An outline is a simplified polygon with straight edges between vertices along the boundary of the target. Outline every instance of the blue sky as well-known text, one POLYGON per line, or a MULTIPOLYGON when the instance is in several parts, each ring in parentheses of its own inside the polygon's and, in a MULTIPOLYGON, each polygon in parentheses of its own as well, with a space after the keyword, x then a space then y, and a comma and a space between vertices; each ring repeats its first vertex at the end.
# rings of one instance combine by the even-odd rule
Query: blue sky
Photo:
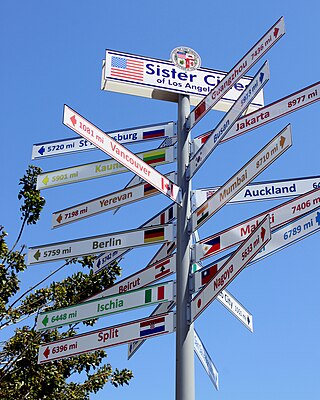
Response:
MULTIPOLYGON (((0 174, 3 187, 1 221, 13 241, 19 226, 18 182, 31 160, 32 144, 73 137, 74 133, 62 124, 63 104, 67 104, 102 129, 108 131, 177 119, 177 104, 100 90, 101 66, 106 48, 161 59, 168 59, 173 48, 181 45, 191 47, 199 53, 204 67, 228 71, 282 15, 285 19, 286 34, 248 74, 253 75, 266 59, 270 61, 271 79, 264 89, 265 105, 319 81, 318 26, 319 4, 314 0, 299 4, 287 1, 271 1, 267 3, 248 2, 215 3, 206 0, 199 3, 170 1, 154 2, 145 1, 112 3, 104 1, 10 1, 0 5, 1 63, 2 90, 0 95, 2 132, 1 151, 2 168, 0 174)), ((320 398, 318 364, 320 355, 319 338, 319 268, 318 257, 319 235, 313 235, 242 272, 227 289, 253 314, 254 334, 250 332, 219 304, 214 303, 196 321, 195 326, 219 372, 220 391, 216 392, 199 362, 195 360, 196 398, 235 399, 283 399, 320 398)), ((292 123, 293 147, 259 176, 256 181, 305 177, 319 174, 319 107, 317 103, 220 146, 198 172, 193 181, 194 189, 223 184, 288 123, 292 123)), ((47 203, 38 226, 27 229, 22 242, 30 246, 136 228, 168 204, 169 200, 162 195, 124 208, 117 214, 105 213, 57 230, 50 230, 52 212, 122 188, 133 175, 124 174, 42 191, 47 203)), ((154 400, 174 399, 175 335, 150 339, 130 361, 126 360, 127 346, 109 348, 107 361, 115 367, 132 369, 135 377, 129 387, 116 389, 109 386, 91 398, 133 399, 150 398, 154 400)), ((202 238, 275 206, 279 200, 238 205, 227 205, 199 230, 202 238)), ((47 171, 106 158, 102 153, 94 152, 44 159, 33 163, 47 171)), ((143 268, 156 250, 156 246, 133 250, 122 262, 123 277, 143 268)), ((24 289, 59 266, 59 262, 32 266, 21 285, 24 289)), ((107 326, 149 315, 151 308, 102 319, 99 326, 107 326)), ((194 128, 193 137, 213 128, 224 114, 213 110, 194 128)), ((65 269, 55 279, 62 278, 74 271, 65 269)), ((132 147, 132 151, 140 151, 139 146, 132 147)), ((2 337, 8 337, 10 329, 2 337)))

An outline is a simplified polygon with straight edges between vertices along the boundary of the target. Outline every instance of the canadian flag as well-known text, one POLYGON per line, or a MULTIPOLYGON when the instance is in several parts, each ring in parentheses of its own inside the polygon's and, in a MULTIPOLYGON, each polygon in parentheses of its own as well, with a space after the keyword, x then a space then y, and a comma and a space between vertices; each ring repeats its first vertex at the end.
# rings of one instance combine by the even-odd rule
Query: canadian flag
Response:
POLYGON ((162 178, 161 179, 161 186, 163 190, 165 190, 167 194, 172 196, 173 194, 173 186, 172 181, 171 183, 168 179, 162 178))

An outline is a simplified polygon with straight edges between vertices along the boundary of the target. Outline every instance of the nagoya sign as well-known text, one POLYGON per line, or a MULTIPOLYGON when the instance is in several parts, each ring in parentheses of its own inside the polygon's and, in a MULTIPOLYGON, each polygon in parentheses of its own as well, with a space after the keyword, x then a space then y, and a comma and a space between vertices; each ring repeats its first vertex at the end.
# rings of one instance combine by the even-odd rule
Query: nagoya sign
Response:
POLYGON ((227 229, 212 236, 205 238, 195 245, 195 257, 197 261, 212 256, 233 246, 245 239, 256 227, 263 218, 269 213, 271 230, 273 231, 277 228, 288 223, 293 220, 320 207, 320 188, 318 188, 275 207, 243 222, 227 229))
MULTIPOLYGON (((106 90, 163 100, 178 102, 178 93, 190 95, 190 101, 192 105, 197 105, 201 99, 205 96, 224 79, 226 73, 205 68, 199 68, 193 71, 183 71, 175 66, 171 61, 167 61, 115 51, 107 50, 102 73, 102 89, 106 90)), ((244 77, 238 82, 230 86, 230 90, 226 93, 216 105, 215 109, 223 111, 227 111, 245 88, 250 82, 252 78, 244 77)), ((263 105, 263 98, 262 93, 251 106, 251 110, 259 108, 263 105)))
POLYGON ((268 62, 266 62, 258 72, 250 83, 226 115, 222 119, 216 127, 214 131, 215 133, 210 136, 207 141, 193 156, 190 161, 188 169, 191 178, 218 145, 219 143, 235 123, 239 117, 245 110, 251 102, 252 100, 268 81, 270 76, 268 62))
POLYGON ((180 189, 167 178, 124 147, 77 113, 65 105, 63 123, 70 128, 95 145, 104 152, 116 160, 130 170, 155 187, 161 192, 177 203, 181 203, 180 189))
POLYGON ((269 216, 269 214, 258 226, 254 232, 245 240, 208 283, 191 301, 191 321, 192 323, 219 294, 245 267, 251 260, 270 239, 271 238, 269 216))
POLYGON ((108 315, 130 310, 137 308, 173 300, 173 280, 159 285, 151 286, 141 289, 131 291, 121 294, 110 296, 88 301, 69 307, 43 312, 38 316, 36 329, 39 331, 47 329, 52 329, 58 327, 108 315))
MULTIPOLYGON (((149 140, 160 139, 164 137, 171 137, 176 136, 176 123, 168 122, 167 123, 151 125, 128 129, 109 132, 105 132, 120 144, 128 143, 129 144, 149 140)), ((32 152, 32 159, 36 159, 85 151, 90 150, 97 150, 97 147, 87 140, 82 138, 72 138, 41 143, 33 145, 32 152)))
POLYGON ((250 70, 253 65, 284 35, 285 31, 283 18, 281 18, 249 51, 230 71, 224 78, 191 112, 188 118, 187 126, 192 129, 196 124, 228 91, 246 72, 250 70))
POLYGON ((39 349, 38 362, 40 364, 69 357, 94 351, 100 349, 127 343, 138 339, 151 337, 174 332, 174 313, 167 313, 154 317, 150 317, 114 326, 108 327, 57 341, 41 344, 39 349))
POLYGON ((33 264, 40 263, 62 259, 68 259, 84 255, 99 253, 103 250, 113 250, 160 243, 174 240, 174 227, 171 223, 170 225, 160 225, 150 228, 139 229, 86 238, 78 239, 70 241, 57 243, 29 248, 28 255, 28 263, 33 264))
POLYGON ((290 124, 277 135, 261 150, 240 170, 231 178, 211 197, 192 213, 193 229, 197 229, 229 201, 244 187, 256 177, 292 145, 292 137, 290 124))

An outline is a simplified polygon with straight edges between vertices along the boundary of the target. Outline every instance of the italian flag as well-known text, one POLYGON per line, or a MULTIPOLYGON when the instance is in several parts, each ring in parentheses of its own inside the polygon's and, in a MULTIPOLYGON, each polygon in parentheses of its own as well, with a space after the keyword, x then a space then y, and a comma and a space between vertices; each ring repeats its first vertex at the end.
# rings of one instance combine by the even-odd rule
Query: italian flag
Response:
POLYGON ((154 302, 164 300, 165 296, 165 285, 160 286, 151 288, 145 290, 145 304, 154 302))

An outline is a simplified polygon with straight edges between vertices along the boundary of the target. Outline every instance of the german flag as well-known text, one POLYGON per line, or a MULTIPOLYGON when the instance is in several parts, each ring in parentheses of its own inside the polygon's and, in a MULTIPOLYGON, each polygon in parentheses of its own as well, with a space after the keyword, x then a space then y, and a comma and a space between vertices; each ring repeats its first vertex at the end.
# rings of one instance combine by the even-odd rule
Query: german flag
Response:
POLYGON ((157 228, 145 231, 144 234, 144 243, 150 243, 154 242, 163 241, 164 239, 164 227, 159 227, 161 228, 157 228))
POLYGON ((143 161, 150 165, 158 164, 166 161, 166 153, 165 149, 159 149, 155 150, 145 153, 143 157, 143 161))

